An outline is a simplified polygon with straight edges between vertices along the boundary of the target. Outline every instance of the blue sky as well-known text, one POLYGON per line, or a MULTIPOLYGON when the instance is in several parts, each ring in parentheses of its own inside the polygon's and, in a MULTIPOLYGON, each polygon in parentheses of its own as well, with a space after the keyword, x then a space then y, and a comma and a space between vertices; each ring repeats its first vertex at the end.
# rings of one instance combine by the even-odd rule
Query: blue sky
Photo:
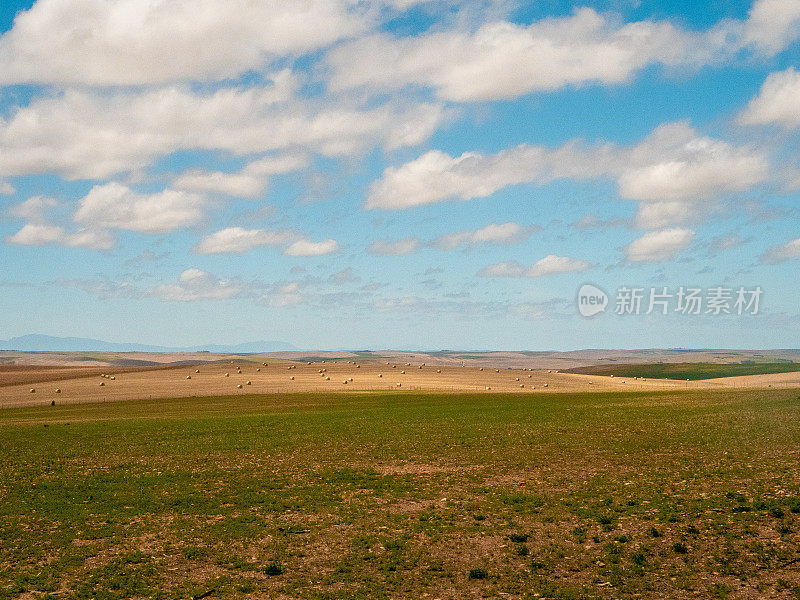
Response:
POLYGON ((674 347, 795 348, 800 326, 800 232, 798 228, 800 91, 800 0, 701 3, 607 1, 522 3, 394 0, 264 2, 196 0, 41 0, 3 3, 0 12, 0 247, 0 340, 32 332, 176 346, 278 339, 304 348, 545 349, 674 347), (678 288, 763 290, 757 314, 641 314, 615 315, 615 295, 623 286, 677 292, 678 288), (610 296, 608 310, 590 319, 578 315, 575 295, 583 283, 596 284, 610 296))

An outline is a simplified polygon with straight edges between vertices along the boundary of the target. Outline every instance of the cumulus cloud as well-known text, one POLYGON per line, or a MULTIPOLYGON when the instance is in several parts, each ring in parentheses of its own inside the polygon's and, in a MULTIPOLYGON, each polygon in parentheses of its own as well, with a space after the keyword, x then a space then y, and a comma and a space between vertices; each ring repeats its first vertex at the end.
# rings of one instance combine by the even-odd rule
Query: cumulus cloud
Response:
POLYGON ((79 206, 74 216, 74 221, 95 227, 123 229, 144 233, 169 233, 179 228, 197 224, 202 219, 205 202, 202 196, 182 191, 169 189, 153 194, 138 194, 125 185, 114 182, 96 186, 79 202, 79 206))
POLYGON ((366 12, 347 0, 270 0, 255 2, 248 0, 161 0, 157 2, 142 2, 138 0, 38 0, 29 10, 18 13, 11 30, 0 37, 0 84, 28 83, 94 85, 141 85, 188 80, 216 80, 232 78, 251 70, 259 72, 276 56, 309 52, 365 30, 371 24, 366 12))
POLYGON ((289 256, 305 257, 314 256, 321 256, 338 253, 340 250, 339 244, 336 240, 330 239, 318 242, 313 242, 309 240, 301 239, 288 246, 283 252, 284 255, 289 256))
POLYGON ((757 0, 752 6, 747 20, 744 26, 744 43, 753 45, 759 52, 770 55, 780 51, 797 38, 800 33, 800 0, 757 0))
POLYGON ((570 224, 574 228, 583 231, 593 229, 608 229, 630 225, 630 220, 621 218, 601 219, 595 214, 587 214, 570 224))
POLYGON ((672 228, 648 233, 630 243, 625 249, 627 260, 634 262, 647 262, 654 263, 672 260, 675 256, 689 245, 694 237, 694 231, 688 229, 672 228))
POLYGON ((775 246, 768 249, 764 254, 760 256, 760 262, 772 265, 787 261, 793 259, 800 258, 800 238, 775 246))
POLYGON ((395 241, 389 241, 384 239, 380 239, 373 242, 367 247, 367 253, 377 256, 385 256, 389 255, 394 256, 406 255, 417 251, 421 245, 421 239, 414 237, 408 237, 403 239, 395 241))
POLYGON ((411 84, 432 87, 440 98, 457 102, 508 99, 536 91, 548 91, 587 83, 618 84, 626 81, 646 66, 657 63, 668 66, 708 64, 731 52, 726 34, 731 27, 723 24, 707 32, 695 33, 684 31, 667 22, 645 21, 621 24, 618 17, 602 15, 590 8, 580 8, 568 17, 546 18, 527 26, 506 22, 487 23, 474 32, 461 30, 439 31, 412 38, 399 38, 384 34, 376 34, 341 46, 330 52, 328 59, 333 68, 332 89, 339 90, 364 86, 382 89, 394 89, 411 84))
POLYGON ((116 238, 106 230, 80 229, 72 233, 66 231, 63 227, 42 223, 27 223, 16 233, 6 238, 6 243, 11 245, 30 246, 40 246, 54 245, 66 247, 84 248, 94 250, 109 250, 116 245, 116 238))
POLYGON ((744 191, 767 178, 768 162, 759 151, 748 147, 740 147, 700 135, 684 121, 661 125, 635 146, 625 147, 610 145, 590 146, 574 141, 557 148, 522 145, 488 156, 472 153, 452 157, 440 151, 431 151, 399 167, 388 167, 381 179, 373 183, 364 206, 369 209, 401 209, 453 199, 466 200, 485 197, 507 186, 525 183, 544 184, 560 177, 581 180, 604 178, 617 180, 621 197, 641 202, 636 221, 640 227, 659 227, 688 221, 707 208, 707 202, 723 194, 744 191))
MULTIPOLYGON (((435 130, 445 114, 441 105, 426 103, 391 102, 367 108, 347 103, 294 98, 296 82, 287 70, 273 76, 274 84, 265 86, 225 88, 212 92, 197 91, 184 87, 168 87, 151 90, 106 92, 70 89, 56 95, 37 98, 5 119, 0 118, 0 176, 24 175, 53 172, 69 179, 101 179, 149 166, 158 158, 182 150, 220 150, 239 155, 259 154, 272 151, 317 152, 329 156, 349 155, 376 145, 392 148, 422 143, 435 130)), ((223 181, 223 176, 186 181, 189 185, 237 189, 244 187, 246 193, 253 193, 253 181, 223 181)))
POLYGON ((308 165, 307 157, 300 155, 285 155, 287 156, 269 157, 248 163, 242 170, 232 173, 191 170, 180 175, 172 183, 173 187, 180 189, 202 193, 216 193, 234 197, 249 198, 257 198, 265 193, 270 176, 294 171, 308 165))
POLYGON ((16 189, 14 186, 7 182, 0 180, 0 195, 12 195, 16 193, 16 189))
POLYGON ((259 246, 281 247, 303 238, 300 233, 292 230, 276 230, 272 231, 257 229, 249 230, 239 227, 231 227, 216 232, 202 239, 192 250, 198 254, 243 254, 259 246))
POLYGON ((116 238, 106 230, 95 226, 80 228, 76 231, 70 232, 63 227, 51 224, 48 220, 46 215, 47 211, 58 206, 58 202, 53 198, 41 196, 34 196, 8 209, 9 215, 26 221, 22 228, 14 234, 6 238, 6 243, 11 245, 30 246, 43 246, 52 245, 100 250, 109 250, 116 245, 116 238))
POLYGON ((756 97, 752 99, 740 116, 740 121, 745 124, 752 125, 778 125, 790 129, 800 127, 800 74, 792 66, 783 71, 772 73, 767 77, 756 97))
POLYGON ((477 275, 481 277, 496 278, 537 278, 565 273, 582 272, 590 269, 592 265, 588 261, 567 257, 549 255, 528 266, 523 265, 515 261, 509 261, 488 265, 480 270, 477 275))
POLYGON ((274 307, 285 307, 294 306, 305 302, 305 298, 300 289, 299 282, 289 282, 287 283, 281 283, 273 285, 269 291, 263 296, 262 301, 266 300, 267 304, 274 307))
POLYGON ((534 233, 542 229, 537 226, 523 226, 513 222, 499 224, 491 224, 475 230, 464 230, 443 235, 433 239, 427 245, 433 248, 444 250, 451 250, 463 247, 471 248, 483 244, 490 244, 510 246, 521 243, 534 233))
POLYGON ((352 267, 348 267, 330 276, 330 281, 338 285, 341 285, 349 283, 356 283, 361 281, 361 278, 356 275, 352 267))
POLYGON ((202 300, 224 300, 234 298, 242 294, 245 290, 245 286, 238 282, 221 280, 209 273, 195 268, 191 268, 182 272, 177 284, 162 284, 152 289, 151 294, 163 301, 174 302, 186 302, 202 300))

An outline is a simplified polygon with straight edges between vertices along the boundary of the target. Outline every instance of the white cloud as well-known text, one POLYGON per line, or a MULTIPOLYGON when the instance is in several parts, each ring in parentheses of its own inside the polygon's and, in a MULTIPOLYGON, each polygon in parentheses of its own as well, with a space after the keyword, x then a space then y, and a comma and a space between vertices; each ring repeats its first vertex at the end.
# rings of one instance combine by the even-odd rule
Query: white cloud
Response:
POLYGON ((283 254, 287 256, 296 256, 301 257, 316 256, 320 256, 338 253, 340 249, 337 240, 329 239, 319 242, 313 242, 309 240, 299 240, 293 243, 284 250, 283 254))
POLYGON ((774 265, 792 259, 800 258, 800 238, 775 246, 768 249, 760 258, 760 262, 774 265))
POLYGON ((162 284, 152 289, 151 294, 163 301, 178 302, 185 302, 203 300, 223 300, 237 297, 245 291, 244 285, 234 281, 224 281, 207 272, 195 268, 191 268, 182 272, 177 284, 162 284))
POLYGON ((506 186, 534 181, 542 174, 547 155, 544 148, 523 145, 488 157, 475 153, 465 153, 457 158, 436 150, 430 151, 398 168, 390 167, 385 170, 382 178, 372 185, 364 208, 371 209, 401 209, 438 202, 449 198, 468 199, 488 196, 506 186))
POLYGON ((486 266, 478 272, 478 277, 503 278, 537 278, 559 274, 586 271, 592 267, 591 263, 583 260, 552 255, 548 255, 530 266, 526 266, 514 261, 508 261, 486 266))
POLYGON ((800 33, 800 0, 756 0, 752 6, 744 28, 744 41, 748 44, 752 44, 761 52, 765 54, 773 54, 780 51, 797 38, 800 33))
POLYGON ((239 227, 231 227, 216 232, 202 239, 192 250, 198 254, 243 254, 254 248, 262 246, 277 247, 284 246, 302 238, 300 233, 289 230, 280 230, 270 231, 258 229, 250 230, 239 227))
POLYGON ((792 66, 783 71, 771 73, 766 79, 756 97, 750 101, 747 107, 740 116, 740 121, 745 124, 752 125, 778 125, 792 129, 800 126, 800 74, 792 66))
POLYGON ((16 193, 16 189, 14 186, 7 182, 0 180, 0 195, 12 195, 16 193))
POLYGON ((256 198, 264 194, 267 187, 270 176, 289 172, 302 168, 308 164, 307 157, 299 155, 287 155, 275 157, 269 157, 248 163, 240 172, 229 173, 198 170, 190 170, 180 175, 172 182, 172 186, 179 189, 203 193, 217 193, 235 197, 250 198, 256 198))
POLYGON ((543 19, 528 26, 505 22, 486 23, 475 32, 455 30, 435 32, 411 38, 397 38, 384 34, 377 34, 340 46, 329 53, 329 61, 333 68, 332 89, 341 90, 364 86, 381 89, 395 89, 411 84, 433 87, 440 98, 453 101, 482 101, 514 98, 533 91, 546 91, 593 82, 605 84, 621 84, 648 65, 658 63, 669 66, 706 64, 729 53, 729 27, 723 24, 709 31, 696 34, 680 30, 668 22, 643 21, 621 24, 618 18, 600 15, 590 8, 578 8, 571 16, 543 19))
POLYGON ((674 259, 676 255, 687 247, 691 242, 694 236, 694 231, 687 229, 673 228, 648 233, 630 243, 626 248, 626 256, 629 261, 654 263, 668 261, 674 259))
POLYGON ((45 214, 47 210, 58 206, 58 202, 53 198, 42 196, 33 196, 22 202, 9 208, 8 211, 9 215, 37 223, 41 223, 46 221, 45 214))
POLYGON ((112 183, 95 186, 79 203, 79 207, 74 216, 74 221, 95 227, 123 229, 145 233, 169 233, 179 228, 197 224, 203 217, 204 198, 196 194, 169 189, 155 194, 138 194, 122 184, 112 183))
POLYGON ((330 281, 338 285, 341 285, 349 283, 356 283, 361 281, 361 278, 356 275, 353 270, 351 266, 330 276, 330 281))
POLYGON ((95 85, 137 85, 189 80, 216 80, 232 78, 251 70, 262 72, 271 59, 279 55, 300 54, 326 46, 338 40, 364 31, 370 21, 357 4, 342 0, 227 0, 161 0, 149 2, 138 0, 38 0, 30 9, 19 13, 11 30, 0 37, 0 84, 29 83, 95 85))
POLYGON ((389 241, 384 239, 380 239, 373 242, 367 247, 367 253, 377 256, 386 256, 388 255, 397 256, 410 254, 417 251, 421 245, 421 239, 414 237, 408 237, 403 239, 395 241, 389 241))
POLYGON ((471 248, 483 244, 490 244, 510 246, 521 243, 541 228, 533 226, 523 226, 513 222, 499 224, 491 224, 475 230, 464 230, 443 235, 431 240, 427 245, 433 248, 444 250, 451 250, 461 247, 471 248))
MULTIPOLYGON (((51 97, 39 97, 4 120, 0 117, 0 177, 54 172, 68 179, 100 179, 150 166, 156 159, 181 150, 220 150, 243 156, 281 150, 300 153, 316 152, 329 156, 350 155, 378 145, 391 148, 422 143, 435 130, 445 113, 441 105, 398 101, 367 108, 347 103, 294 98, 295 79, 287 70, 273 76, 274 84, 269 86, 225 88, 209 93, 194 91, 184 87, 171 87, 152 90, 103 92, 70 89, 51 97)), ((252 182, 245 190, 253 194, 252 182)))
POLYGON ((279 307, 284 307, 293 306, 304 303, 305 299, 297 282, 290 282, 283 284, 276 284, 265 294, 264 298, 270 306, 279 307))
POLYGON ((373 183, 364 207, 370 209, 401 209, 453 199, 466 200, 485 197, 507 186, 532 182, 544 184, 560 177, 581 180, 606 178, 618 181, 620 197, 641 201, 637 224, 642 227, 659 227, 689 221, 708 208, 709 203, 722 194, 744 191, 767 178, 768 162, 760 152, 748 147, 739 147, 700 135, 684 121, 661 125, 634 147, 621 147, 608 144, 589 147, 575 140, 557 148, 522 145, 491 155, 467 153, 455 158, 438 151, 431 151, 399 167, 388 167, 381 179, 373 183))
POLYGON ((63 227, 42 223, 27 223, 16 233, 6 238, 6 243, 11 245, 32 246, 40 246, 55 245, 67 247, 76 247, 94 250, 109 250, 115 246, 117 240, 106 230, 81 229, 73 233, 68 233, 63 227))

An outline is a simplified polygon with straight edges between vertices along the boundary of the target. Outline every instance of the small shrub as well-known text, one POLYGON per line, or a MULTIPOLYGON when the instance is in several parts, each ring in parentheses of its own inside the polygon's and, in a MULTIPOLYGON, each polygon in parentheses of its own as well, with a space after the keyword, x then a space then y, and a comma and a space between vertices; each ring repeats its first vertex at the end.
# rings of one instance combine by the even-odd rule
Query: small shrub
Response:
POLYGON ((572 533, 575 539, 576 543, 582 544, 587 541, 587 532, 585 528, 580 526, 576 526, 572 531, 572 533))
POLYGON ((512 542, 517 543, 524 543, 528 541, 529 537, 527 534, 522 534, 514 533, 516 534, 511 534, 509 537, 512 542))
POLYGON ((481 568, 474 568, 469 571, 468 578, 471 580, 480 580, 487 579, 488 575, 487 571, 481 568))
POLYGON ((520 544, 516 549, 516 554, 519 556, 528 556, 529 552, 529 547, 525 544, 520 544))
POLYGON ((650 537, 657 538, 662 536, 662 533, 654 526, 648 530, 648 534, 650 537))
POLYGON ((673 549, 675 553, 684 554, 688 553, 688 549, 686 545, 681 542, 678 542, 673 545, 673 549))
POLYGON ((283 574, 283 569, 279 564, 273 563, 263 569, 263 571, 266 575, 273 576, 277 576, 283 574))

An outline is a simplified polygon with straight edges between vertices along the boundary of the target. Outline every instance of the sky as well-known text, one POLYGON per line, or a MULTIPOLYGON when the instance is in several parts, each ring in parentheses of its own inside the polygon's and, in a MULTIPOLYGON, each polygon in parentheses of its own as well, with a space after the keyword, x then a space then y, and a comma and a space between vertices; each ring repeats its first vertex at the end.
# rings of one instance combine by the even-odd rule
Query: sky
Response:
POLYGON ((318 0, 8 0, 0 8, 0 340, 31 333, 175 346, 277 340, 308 349, 391 349, 564 350, 587 348, 796 348, 800 325, 800 0, 719 0, 703 3, 610 0, 518 2, 506 1, 318 0), (585 317, 579 290, 588 283, 605 299, 599 313, 585 317), (689 311, 683 298, 692 290, 700 305, 689 311))

